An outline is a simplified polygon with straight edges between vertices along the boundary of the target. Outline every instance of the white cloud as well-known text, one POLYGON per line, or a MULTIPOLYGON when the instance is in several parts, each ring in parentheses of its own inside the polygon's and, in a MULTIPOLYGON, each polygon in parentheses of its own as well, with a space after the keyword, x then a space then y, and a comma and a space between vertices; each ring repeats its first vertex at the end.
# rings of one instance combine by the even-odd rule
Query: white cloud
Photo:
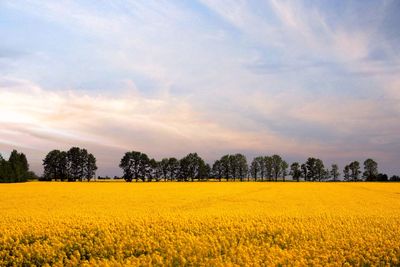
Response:
MULTIPOLYGON (((399 119, 398 90, 399 57, 383 37, 378 40, 375 27, 348 27, 348 22, 339 20, 329 23, 325 13, 315 6, 304 6, 302 2, 282 1, 251 2, 247 1, 204 1, 204 5, 212 11, 212 15, 192 9, 184 3, 167 1, 131 1, 92 6, 79 2, 2 2, 9 8, 21 12, 21 16, 33 16, 44 25, 48 24, 72 38, 66 45, 60 40, 36 40, 36 46, 32 45, 33 55, 21 57, 17 60, 7 59, 13 66, 0 81, 0 123, 4 126, 0 131, 0 148, 7 149, 17 145, 41 156, 49 150, 60 146, 65 149, 72 145, 87 146, 98 153, 101 165, 114 170, 121 153, 129 149, 142 150, 156 157, 172 155, 179 156, 195 150, 211 160, 225 152, 274 153, 301 157, 311 154, 318 156, 356 156, 364 153, 379 154, 383 150, 392 155, 396 154, 399 119), (374 60, 367 58, 373 50, 382 50, 390 60, 374 60), (93 91, 82 91, 88 83, 93 91), (259 72, 251 68, 257 64, 261 66, 259 72)), ((383 16, 381 10, 377 10, 379 23, 383 16)))

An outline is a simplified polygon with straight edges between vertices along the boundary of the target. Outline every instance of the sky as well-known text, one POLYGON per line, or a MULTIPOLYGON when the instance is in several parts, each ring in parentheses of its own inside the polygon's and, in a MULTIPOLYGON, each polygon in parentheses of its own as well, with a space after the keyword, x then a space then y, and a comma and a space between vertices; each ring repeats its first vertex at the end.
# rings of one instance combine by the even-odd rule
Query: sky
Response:
POLYGON ((327 167, 338 162, 340 169, 353 160, 363 161, 370 157, 377 161, 381 172, 400 175, 400 15, 400 0, 363 1, 302 1, 270 0, 248 1, 220 0, 168 1, 159 0, 131 1, 40 1, 0 0, 0 152, 5 158, 13 148, 25 153, 33 170, 42 174, 42 159, 52 149, 68 150, 72 145, 86 148, 97 157, 98 175, 121 175, 118 164, 126 151, 141 151, 157 159, 172 156, 179 158, 191 152, 197 152, 209 163, 228 153, 244 153, 250 162, 254 156, 279 154, 290 163, 294 161, 304 162, 310 156, 323 159, 327 167))

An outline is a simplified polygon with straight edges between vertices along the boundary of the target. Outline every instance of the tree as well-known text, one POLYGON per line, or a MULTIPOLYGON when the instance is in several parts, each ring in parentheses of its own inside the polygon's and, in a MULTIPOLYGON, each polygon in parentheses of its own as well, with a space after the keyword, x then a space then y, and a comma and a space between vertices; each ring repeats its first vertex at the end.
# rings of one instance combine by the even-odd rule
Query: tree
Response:
POLYGON ((377 181, 385 182, 388 181, 388 177, 387 174, 385 174, 379 173, 377 176, 377 181))
POLYGON ((259 170, 261 181, 265 181, 264 180, 266 173, 266 157, 260 156, 259 156, 254 159, 256 162, 257 160, 257 164, 259 168, 259 170))
POLYGON ((211 175, 211 168, 209 164, 208 163, 204 163, 204 160, 200 165, 198 177, 199 180, 208 180, 208 179, 211 175))
POLYGON ((311 157, 307 159, 306 163, 302 165, 302 167, 304 175, 306 181, 316 181, 316 180, 320 181, 326 177, 326 172, 323 161, 320 159, 312 157, 311 157))
POLYGON ((364 170, 363 177, 364 177, 366 181, 373 181, 377 180, 378 172, 378 164, 374 160, 369 158, 370 159, 365 160, 364 163, 364 170))
POLYGON ((135 177, 136 181, 139 179, 141 179, 144 183, 146 180, 146 178, 151 180, 152 178, 152 167, 155 167, 155 162, 150 160, 150 158, 144 153, 140 153, 139 157, 138 168, 137 176, 135 177))
POLYGON ((351 176, 350 175, 350 169, 349 165, 346 165, 344 168, 343 172, 344 176, 344 180, 347 181, 349 181, 351 176))
POLYGON ((202 178, 202 168, 205 168, 205 164, 204 160, 200 157, 199 157, 197 153, 190 153, 180 160, 180 178, 185 181, 189 180, 194 181, 194 179, 197 179, 202 178))
POLYGON ((353 182, 354 181, 358 181, 359 179, 359 175, 361 174, 360 167, 360 163, 358 161, 354 161, 350 163, 349 166, 351 172, 350 176, 353 182))
POLYGON ((329 180, 331 178, 331 174, 329 169, 327 167, 324 171, 323 178, 321 179, 325 180, 329 180))
POLYGON ((396 175, 393 175, 390 179, 390 181, 394 181, 399 182, 400 180, 400 176, 396 175))
POLYGON ((317 180, 320 181, 324 179, 326 175, 325 168, 322 160, 320 159, 315 159, 314 171, 315 177, 313 177, 313 180, 319 179, 317 180))
POLYGON ((170 163, 168 158, 163 158, 159 163, 160 173, 161 171, 161 177, 164 178, 164 179, 166 182, 169 177, 169 167, 170 163))
POLYGON ((293 180, 297 180, 297 182, 299 182, 302 175, 302 171, 299 163, 297 162, 293 162, 295 163, 292 163, 290 167, 290 171, 289 175, 291 175, 293 179, 293 180))
POLYGON ((48 181, 55 180, 65 181, 68 177, 68 162, 67 153, 63 151, 57 150, 53 150, 48 153, 43 161, 44 172, 43 175, 43 179, 48 181))
POLYGON ((11 167, 9 162, 3 158, 1 154, 0 155, 0 182, 13 182, 14 180, 11 167))
POLYGON ((147 178, 147 181, 150 182, 153 180, 159 181, 160 177, 162 176, 162 172, 160 166, 160 162, 158 162, 154 159, 149 159, 148 163, 148 167, 145 173, 144 177, 147 178))
POLYGON ((223 177, 227 180, 229 180, 231 171, 230 170, 230 162, 229 155, 225 155, 221 157, 220 161, 222 169, 223 175, 223 177))
POLYGON ((10 155, 8 162, 10 167, 11 167, 11 175, 12 179, 16 182, 23 182, 27 180, 26 175, 29 169, 29 166, 26 157, 23 153, 18 153, 17 150, 13 150, 10 155))
POLYGON ((27 180, 26 175, 29 169, 29 167, 25 154, 21 153, 18 153, 17 150, 13 150, 11 153, 8 161, 10 165, 11 169, 11 175, 12 179, 16 182, 23 182, 27 180))
POLYGON ((237 157, 234 155, 229 155, 229 172, 230 170, 229 176, 235 181, 238 176, 238 166, 237 157))
POLYGON ((96 169, 97 171, 96 159, 93 154, 89 153, 86 149, 82 149, 78 147, 72 147, 68 152, 57 150, 53 150, 48 153, 43 160, 43 165, 44 169, 43 180, 51 181, 52 179, 56 180, 65 181, 63 180, 73 181, 87 179, 89 182, 95 175, 96 169))
POLYGON ((283 180, 284 182, 285 180, 285 178, 287 174, 287 170, 289 166, 287 162, 283 160, 281 163, 281 173, 283 180))
MULTIPOLYGON (((274 175, 273 174, 273 161, 272 157, 268 156, 266 156, 262 158, 263 164, 262 168, 263 167, 265 171, 265 177, 268 178, 269 181, 271 181, 274 175)), ((263 177, 264 179, 264 174, 263 177)))
POLYGON ((272 169, 272 174, 275 180, 276 182, 278 178, 281 175, 282 171, 282 158, 278 155, 274 155, 271 157, 272 169))
POLYGON ((63 181, 67 180, 69 175, 68 165, 68 156, 66 151, 60 151, 60 152, 57 156, 56 160, 57 168, 57 173, 56 178, 61 179, 59 180, 63 181))
POLYGON ((128 182, 132 182, 135 170, 133 169, 137 166, 135 166, 135 161, 133 158, 133 157, 132 153, 136 153, 134 152, 126 152, 120 162, 119 167, 122 168, 123 172, 123 178, 128 182))
POLYGON ((79 147, 73 147, 67 151, 68 165, 68 173, 69 173, 68 177, 68 181, 71 181, 82 180, 83 176, 83 171, 84 167, 83 158, 84 156, 79 147))
POLYGON ((235 158, 236 170, 236 175, 242 182, 244 178, 245 178, 248 172, 248 168, 247 161, 246 157, 242 154, 235 154, 233 157, 235 158))
POLYGON ((31 178, 35 178, 37 176, 33 172, 29 171, 29 165, 26 157, 24 153, 20 153, 19 154, 17 150, 13 150, 10 155, 9 159, 5 160, 0 154, 0 182, 24 182, 31 178))
POLYGON ((339 175, 339 169, 337 164, 332 164, 331 170, 330 172, 333 179, 333 181, 337 181, 339 177, 340 173, 339 175))
POLYGON ((315 181, 316 177, 316 158, 311 157, 309 158, 308 158, 305 164, 307 169, 307 174, 306 179, 310 181, 315 181))
POLYGON ((94 176, 97 169, 96 158, 85 149, 77 147, 72 147, 66 152, 55 152, 57 155, 56 156, 60 169, 60 171, 64 171, 62 166, 66 160, 67 177, 68 181, 83 181, 84 178, 90 181, 93 176, 94 176))
POLYGON ((144 182, 148 174, 149 168, 149 163, 150 161, 147 155, 141 152, 136 151, 132 151, 130 152, 126 152, 120 162, 119 167, 122 168, 123 172, 123 178, 128 182, 132 182, 135 178, 136 182, 140 179, 144 182))
POLYGON ((255 181, 257 181, 258 175, 259 174, 261 169, 260 167, 259 160, 258 162, 257 158, 254 158, 250 166, 250 173, 251 177, 253 177, 255 181))
POLYGON ((171 180, 176 180, 178 176, 179 172, 179 166, 180 168, 179 160, 173 157, 170 157, 168 161, 168 178, 171 180))
POLYGON ((220 181, 221 181, 221 180, 223 173, 223 168, 220 160, 216 160, 213 165, 212 168, 212 176, 220 181))
POLYGON ((88 154, 86 159, 84 173, 85 178, 89 181, 94 177, 97 169, 96 160, 96 159, 92 154, 88 154))
POLYGON ((303 176, 305 181, 309 180, 308 179, 308 171, 307 164, 305 163, 301 165, 302 175, 303 176))

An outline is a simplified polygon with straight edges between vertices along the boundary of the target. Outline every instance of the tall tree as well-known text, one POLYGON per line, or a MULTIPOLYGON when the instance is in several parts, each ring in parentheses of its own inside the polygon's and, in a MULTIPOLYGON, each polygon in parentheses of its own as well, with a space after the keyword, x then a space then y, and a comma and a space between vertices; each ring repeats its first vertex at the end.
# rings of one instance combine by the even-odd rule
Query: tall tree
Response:
POLYGON ((44 172, 43 175, 44 180, 50 181, 54 179, 55 180, 65 181, 68 177, 68 160, 67 153, 63 151, 57 150, 53 150, 48 153, 43 161, 44 172))
POLYGON ((16 182, 22 182, 27 180, 26 176, 29 169, 29 166, 26 157, 23 153, 19 153, 15 150, 14 149, 11 153, 8 161, 10 165, 12 172, 12 176, 16 182))
POLYGON ((378 173, 378 164, 374 160, 369 158, 370 159, 365 160, 364 163, 364 170, 363 177, 364 177, 366 181, 373 181, 377 180, 378 173))
POLYGON ((261 169, 260 170, 259 160, 258 162, 257 158, 254 158, 250 166, 250 172, 252 179, 253 177, 256 182, 257 180, 257 179, 261 169))
POLYGON ((330 174, 331 172, 331 175, 333 179, 333 181, 337 181, 339 177, 340 173, 339 172, 339 168, 337 164, 332 164, 330 174))
POLYGON ((346 165, 344 168, 343 172, 343 176, 345 181, 349 181, 351 176, 350 175, 350 169, 349 165, 346 165))
POLYGON ((37 177, 33 172, 29 171, 29 165, 26 157, 24 153, 20 153, 19 154, 17 150, 13 150, 10 155, 9 159, 5 160, 0 154, 0 182, 24 182, 32 178, 37 177))
POLYGON ((265 157, 261 156, 259 156, 254 159, 255 160, 258 162, 259 170, 261 181, 265 181, 264 180, 266 173, 266 162, 265 157))
POLYGON ((159 181, 159 180, 162 175, 162 171, 160 166, 160 162, 158 162, 154 159, 149 159, 148 163, 148 167, 147 170, 145 174, 145 178, 147 178, 147 181, 150 182, 154 180, 159 181))
POLYGON ((281 175, 282 171, 282 158, 278 155, 274 155, 271 157, 272 169, 272 173, 275 180, 276 182, 278 178, 281 175))
POLYGON ((211 168, 209 164, 202 161, 201 163, 200 161, 200 165, 199 172, 197 178, 200 180, 205 181, 203 180, 208 180, 208 179, 211 175, 211 168))
POLYGON ((314 180, 318 179, 318 181, 319 181, 323 180, 326 174, 324 164, 322 160, 321 159, 317 159, 315 160, 314 171, 315 175, 314 180))
POLYGON ((285 179, 288 173, 287 171, 289 166, 287 162, 283 160, 282 159, 281 168, 281 174, 284 182, 285 180, 285 179))
POLYGON ((247 161, 246 157, 242 154, 236 154, 232 157, 235 157, 236 168, 237 176, 242 182, 244 178, 245 178, 248 172, 248 168, 247 161))
POLYGON ((2 157, 0 153, 0 182, 16 182, 16 180, 13 176, 13 172, 9 162, 2 157))
POLYGON ((178 176, 179 172, 179 166, 180 168, 179 160, 173 157, 170 157, 168 161, 168 176, 170 180, 176 180, 178 176))
POLYGON ((73 147, 65 153, 65 151, 55 150, 50 151, 43 160, 43 164, 44 170, 43 179, 49 181, 53 180, 58 180, 65 181, 63 180, 73 181, 87 179, 89 182, 95 175, 96 169, 97 171, 96 159, 93 154, 88 153, 87 149, 82 149, 78 147, 73 147))
POLYGON ((200 179, 202 174, 201 170, 205 167, 205 163, 203 159, 199 157, 197 153, 190 153, 180 160, 180 173, 181 179, 185 180, 185 181, 189 180, 194 181, 194 179, 200 179))
POLYGON ((68 165, 68 173, 69 173, 68 177, 68 181, 71 181, 82 180, 83 176, 83 171, 84 167, 83 156, 80 148, 78 147, 73 147, 67 151, 68 165))
POLYGON ((273 174, 274 168, 273 164, 273 160, 271 156, 266 156, 262 158, 264 166, 263 167, 265 171, 265 177, 270 181, 272 180, 274 176, 273 174))
POLYGON ((96 158, 95 158, 92 153, 91 155, 90 152, 87 156, 85 164, 84 175, 88 182, 89 181, 95 176, 95 175, 97 168, 96 162, 96 158))
POLYGON ((225 155, 221 157, 220 161, 222 169, 223 175, 223 177, 227 180, 229 180, 231 172, 230 169, 230 164, 229 155, 225 155))
POLYGON ((307 180, 310 181, 315 181, 316 177, 316 163, 317 159, 312 157, 308 158, 305 164, 306 164, 307 172, 307 180))
POLYGON ((216 160, 213 165, 212 168, 212 176, 220 181, 221 181, 221 179, 223 175, 223 168, 220 160, 216 160))
POLYGON ((299 182, 302 175, 302 171, 299 163, 297 162, 295 162, 291 164, 290 169, 290 173, 288 173, 292 176, 293 180, 297 180, 295 181, 299 182))
POLYGON ((138 176, 135 180, 140 179, 144 182, 148 179, 150 180, 153 178, 152 173, 153 167, 156 167, 156 163, 155 161, 151 161, 149 157, 145 153, 141 153, 139 157, 138 176))
POLYGON ((351 177, 352 181, 358 181, 359 179, 359 175, 361 174, 360 167, 360 163, 358 161, 354 161, 350 163, 349 166, 351 173, 351 177))
POLYGON ((331 173, 329 169, 330 168, 326 168, 324 171, 323 180, 329 180, 331 177, 331 173))
POLYGON ((309 180, 308 179, 308 171, 307 164, 305 163, 301 165, 302 175, 303 176, 305 181, 309 180))
POLYGON ((141 152, 136 151, 132 151, 130 152, 126 152, 122 159, 121 159, 119 167, 123 169, 123 178, 128 182, 132 182, 133 178, 134 180, 135 178, 136 182, 140 179, 144 182, 149 172, 149 161, 150 161, 147 155, 141 152))
POLYGON ((159 167, 161 172, 161 176, 166 182, 168 178, 169 180, 169 170, 170 168, 169 163, 169 158, 163 158, 159 163, 159 167))
POLYGON ((237 157, 234 155, 229 155, 229 163, 230 169, 229 167, 230 174, 229 176, 235 181, 238 176, 238 166, 237 157))

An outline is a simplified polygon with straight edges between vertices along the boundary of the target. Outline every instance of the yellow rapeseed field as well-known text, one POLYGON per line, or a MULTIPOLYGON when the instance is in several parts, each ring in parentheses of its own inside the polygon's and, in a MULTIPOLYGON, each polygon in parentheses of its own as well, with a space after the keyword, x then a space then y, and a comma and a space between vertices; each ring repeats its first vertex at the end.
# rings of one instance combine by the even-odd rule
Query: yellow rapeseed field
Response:
POLYGON ((279 265, 302 266, 307 265, 322 266, 370 265, 375 266, 400 265, 400 183, 260 183, 256 182, 242 183, 215 182, 203 183, 123 183, 89 183, 33 182, 21 184, 0 184, 0 266, 40 265, 69 266, 80 265, 161 265, 232 266, 257 265, 274 266, 279 265))

